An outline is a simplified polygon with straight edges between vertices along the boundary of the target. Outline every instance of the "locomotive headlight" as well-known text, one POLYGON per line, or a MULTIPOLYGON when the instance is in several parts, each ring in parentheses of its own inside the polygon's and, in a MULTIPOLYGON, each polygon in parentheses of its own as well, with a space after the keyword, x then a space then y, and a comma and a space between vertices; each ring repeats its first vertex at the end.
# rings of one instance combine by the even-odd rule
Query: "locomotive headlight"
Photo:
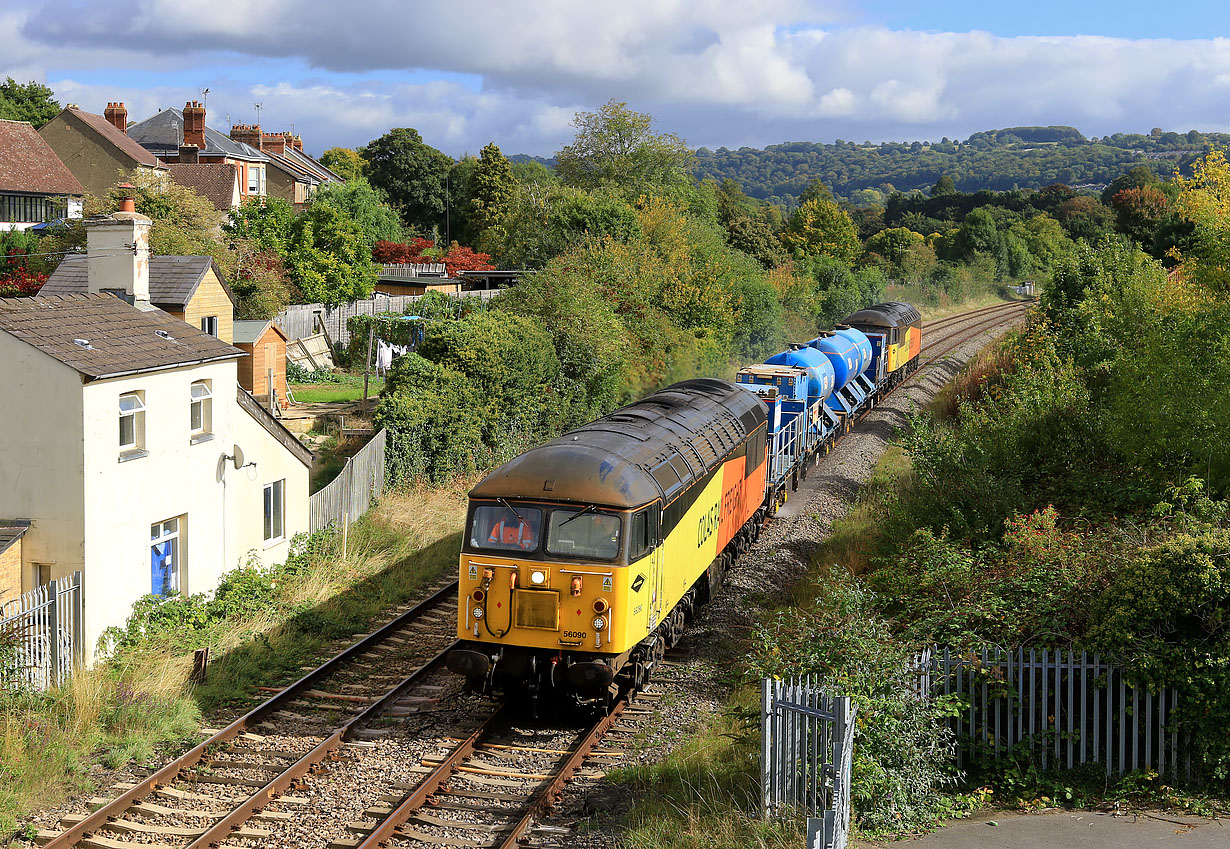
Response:
POLYGON ((592 622, 593 627, 596 631, 600 631, 606 626, 605 620, 601 617, 597 617, 592 622))
POLYGON ((541 585, 545 583, 547 577, 545 572, 541 570, 533 570, 530 575, 531 583, 535 585, 541 585))
POLYGON ((483 616, 483 609, 480 607, 475 607, 472 611, 472 616, 476 619, 481 619, 483 616))

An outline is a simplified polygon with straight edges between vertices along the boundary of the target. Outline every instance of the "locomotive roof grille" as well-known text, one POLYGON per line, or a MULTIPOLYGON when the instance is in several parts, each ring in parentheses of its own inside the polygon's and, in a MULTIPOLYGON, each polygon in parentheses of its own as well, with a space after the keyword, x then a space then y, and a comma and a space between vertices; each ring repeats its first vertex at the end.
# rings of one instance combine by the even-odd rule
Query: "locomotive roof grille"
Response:
POLYGON ((710 472, 753 431, 766 423, 765 407, 755 395, 725 380, 698 379, 681 382, 530 450, 493 471, 469 493, 474 498, 548 499, 623 508, 637 507, 660 498, 668 500, 675 492, 710 472), (543 491, 545 480, 555 481, 548 495, 543 491))

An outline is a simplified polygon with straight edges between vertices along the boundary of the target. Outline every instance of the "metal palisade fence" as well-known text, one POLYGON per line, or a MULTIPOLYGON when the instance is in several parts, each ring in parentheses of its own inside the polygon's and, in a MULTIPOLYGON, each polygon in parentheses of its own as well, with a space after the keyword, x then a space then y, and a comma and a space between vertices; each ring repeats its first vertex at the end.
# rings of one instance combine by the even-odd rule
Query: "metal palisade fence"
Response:
POLYGON ((374 501, 383 495, 385 483, 385 458, 387 431, 382 429, 359 451, 346 461, 344 468, 334 480, 309 498, 309 528, 312 533, 326 527, 355 521, 367 511, 374 501))
POLYGON ((802 679, 762 679, 761 791, 763 814, 768 817, 802 814, 819 821, 809 823, 809 833, 819 838, 813 843, 809 838, 809 849, 845 849, 850 819, 850 788, 855 708, 848 697, 832 697, 823 692, 816 680, 810 677, 802 679))
POLYGON ((71 576, 51 581, 0 606, 0 687, 46 689, 64 682, 84 662, 82 573, 78 571, 71 576))
POLYGON ((949 721, 958 739, 960 766, 967 766, 975 756, 997 758, 1017 746, 1028 748, 1044 768, 1067 769, 1090 762, 1102 764, 1107 775, 1148 768, 1162 775, 1190 774, 1190 761, 1180 754, 1182 736, 1175 720, 1179 694, 1169 687, 1155 692, 1134 685, 1124 670, 1086 652, 1022 648, 1012 653, 995 648, 963 652, 937 647, 917 656, 920 694, 959 696, 960 709, 949 721))

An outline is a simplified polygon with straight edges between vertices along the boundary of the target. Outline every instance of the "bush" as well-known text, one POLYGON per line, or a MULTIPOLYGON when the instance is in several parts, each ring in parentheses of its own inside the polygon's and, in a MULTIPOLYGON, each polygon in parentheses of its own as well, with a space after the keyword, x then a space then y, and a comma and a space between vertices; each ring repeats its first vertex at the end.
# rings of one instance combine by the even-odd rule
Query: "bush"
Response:
POLYGON ((857 707, 852 784, 852 806, 857 826, 865 832, 909 831, 929 826, 952 808, 941 792, 956 781, 951 767, 955 741, 943 721, 946 705, 913 695, 912 660, 916 647, 895 637, 887 621, 877 612, 877 596, 836 567, 821 575, 814 587, 816 594, 813 604, 779 611, 755 628, 750 669, 759 676, 816 675, 831 692, 850 696, 857 707))

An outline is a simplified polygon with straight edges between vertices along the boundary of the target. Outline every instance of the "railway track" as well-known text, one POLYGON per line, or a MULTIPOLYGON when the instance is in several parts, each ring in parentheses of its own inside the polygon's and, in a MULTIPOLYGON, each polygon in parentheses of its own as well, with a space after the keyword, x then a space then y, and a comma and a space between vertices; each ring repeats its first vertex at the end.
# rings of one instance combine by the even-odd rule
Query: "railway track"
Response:
MULTIPOLYGON (((365 820, 348 825, 359 837, 330 844, 329 849, 374 849, 380 847, 456 846, 477 849, 513 849, 534 841, 554 844, 568 836, 566 830, 534 825, 549 813, 568 782, 578 776, 596 780, 623 757, 639 730, 636 723, 648 721, 655 711, 632 703, 625 694, 606 716, 596 718, 583 728, 544 729, 522 725, 513 706, 500 707, 466 735, 448 741, 452 746, 424 758, 419 769, 422 778, 399 799, 388 797, 389 804, 367 810, 365 820)), ((651 702, 657 695, 645 692, 638 697, 651 702)))
MULTIPOLYGON (((286 824, 304 816, 310 800, 293 792, 351 747, 363 747, 363 730, 382 717, 406 717, 433 703, 441 688, 426 683, 454 644, 455 580, 306 675, 208 739, 89 814, 64 817, 61 832, 40 831, 38 841, 51 848, 90 847, 97 849, 288 845, 286 824)), ((520 724, 509 707, 461 705, 462 719, 445 724, 406 781, 391 782, 346 829, 357 837, 327 844, 333 849, 436 845, 504 849, 532 842, 567 846, 566 836, 533 824, 546 815, 568 781, 577 776, 598 777, 625 752, 615 739, 631 745, 637 720, 645 721, 654 711, 622 700, 605 716, 583 728, 543 729, 520 724)), ((899 388, 959 346, 1028 307, 1029 303, 1012 301, 929 322, 918 368, 893 390, 899 388)))
POLYGON ((185 847, 194 849, 225 844, 227 840, 259 841, 272 833, 266 827, 293 818, 295 807, 304 801, 286 793, 349 745, 364 726, 385 715, 408 715, 434 700, 431 691, 423 689, 427 677, 442 666, 445 654, 456 644, 452 629, 457 587, 455 580, 291 684, 273 693, 265 702, 88 815, 71 815, 61 819, 62 832, 40 831, 37 841, 49 848, 90 847, 121 849, 128 846, 185 847))

